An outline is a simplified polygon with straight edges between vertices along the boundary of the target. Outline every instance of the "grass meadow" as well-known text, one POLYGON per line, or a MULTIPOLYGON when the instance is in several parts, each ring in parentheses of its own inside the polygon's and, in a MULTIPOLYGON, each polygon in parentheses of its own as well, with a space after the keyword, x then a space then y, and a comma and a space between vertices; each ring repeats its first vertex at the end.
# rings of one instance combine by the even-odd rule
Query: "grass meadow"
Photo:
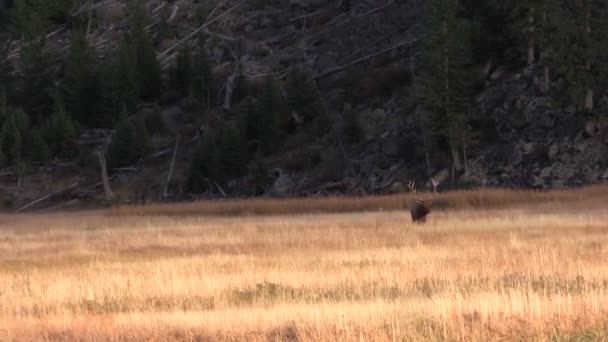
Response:
POLYGON ((448 193, 441 195, 426 225, 413 225, 406 210, 408 195, 347 199, 258 200, 124 207, 100 211, 0 216, 0 341, 435 341, 585 341, 608 340, 608 187, 599 186, 576 190, 543 193, 494 190, 448 193))

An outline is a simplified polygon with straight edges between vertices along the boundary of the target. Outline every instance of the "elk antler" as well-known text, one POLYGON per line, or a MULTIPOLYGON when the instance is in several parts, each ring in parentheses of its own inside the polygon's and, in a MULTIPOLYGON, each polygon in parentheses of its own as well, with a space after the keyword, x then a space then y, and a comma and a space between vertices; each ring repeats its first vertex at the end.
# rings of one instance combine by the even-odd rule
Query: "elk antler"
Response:
POLYGON ((422 199, 418 197, 415 187, 415 182, 411 180, 408 184, 408 188, 411 190, 415 197, 418 202, 423 203, 431 202, 437 195, 437 189, 438 183, 435 179, 431 179, 431 183, 433 187, 433 191, 432 196, 426 199, 422 199))

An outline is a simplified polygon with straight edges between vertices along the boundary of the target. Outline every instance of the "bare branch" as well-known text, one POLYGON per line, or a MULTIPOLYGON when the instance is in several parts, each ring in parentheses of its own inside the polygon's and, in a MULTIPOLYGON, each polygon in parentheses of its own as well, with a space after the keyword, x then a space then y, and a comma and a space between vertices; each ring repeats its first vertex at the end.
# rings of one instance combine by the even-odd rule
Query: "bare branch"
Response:
POLYGON ((168 193, 169 185, 172 179, 175 162, 179 143, 180 137, 179 133, 176 137, 175 145, 173 151, 173 153, 168 176, 164 189, 163 194, 163 198, 167 198, 168 197, 168 193))

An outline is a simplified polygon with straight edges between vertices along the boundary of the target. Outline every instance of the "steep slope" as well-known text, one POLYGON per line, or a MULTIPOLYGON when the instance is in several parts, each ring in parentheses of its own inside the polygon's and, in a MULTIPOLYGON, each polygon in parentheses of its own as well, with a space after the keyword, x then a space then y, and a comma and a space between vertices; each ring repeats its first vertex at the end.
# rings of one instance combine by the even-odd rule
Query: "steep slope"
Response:
MULTIPOLYGON (((417 120, 423 112, 418 71, 423 39, 424 0, 331 1, 303 0, 211 1, 204 10, 198 2, 189 0, 166 1, 150 0, 145 3, 154 23, 150 28, 163 70, 170 70, 181 47, 189 45, 196 50, 200 38, 212 62, 214 75, 221 87, 217 97, 218 107, 192 116, 188 114, 188 101, 168 91, 161 96, 162 117, 169 131, 154 138, 154 151, 151 156, 130 167, 110 171, 110 184, 118 201, 133 203, 154 201, 246 196, 253 195, 254 161, 247 176, 231 180, 221 186, 211 180, 205 193, 192 193, 187 186, 194 147, 207 131, 222 122, 230 120, 234 105, 229 98, 237 69, 245 75, 253 89, 260 88, 263 80, 270 74, 283 82, 292 66, 304 68, 313 78, 329 123, 321 129, 301 122, 300 112, 285 112, 289 127, 288 136, 280 151, 261 160, 264 168, 270 171, 263 193, 274 196, 319 195, 334 193, 363 195, 373 193, 406 191, 406 181, 434 176, 443 182, 441 188, 469 186, 561 187, 608 181, 608 126, 605 120, 584 120, 571 108, 562 109, 540 90, 539 75, 534 66, 521 71, 506 59, 504 67, 489 69, 486 83, 479 91, 476 101, 478 115, 483 118, 482 136, 469 150, 469 168, 451 172, 442 156, 428 151, 417 120), (349 142, 344 133, 350 113, 355 113, 362 130, 362 138, 349 142), (173 151, 178 133, 180 138, 173 163, 173 151), (162 33, 163 25, 168 25, 170 34, 162 33)), ((3 177, 5 205, 16 208, 50 194, 54 195, 30 208, 60 205, 80 206, 105 204, 96 151, 107 149, 107 130, 85 130, 78 141, 82 152, 79 162, 55 162, 18 177, 13 170, 5 170, 3 177), (58 192, 78 180, 78 187, 58 192)), ((117 47, 123 30, 129 28, 123 5, 117 1, 99 1, 94 11, 96 24, 88 39, 100 54, 117 47)), ((66 24, 49 33, 50 46, 61 61, 69 46, 70 33, 66 24)), ((153 112, 153 105, 143 103, 131 118, 142 121, 153 112)), ((15 61, 20 51, 17 47, 11 56, 15 61)))

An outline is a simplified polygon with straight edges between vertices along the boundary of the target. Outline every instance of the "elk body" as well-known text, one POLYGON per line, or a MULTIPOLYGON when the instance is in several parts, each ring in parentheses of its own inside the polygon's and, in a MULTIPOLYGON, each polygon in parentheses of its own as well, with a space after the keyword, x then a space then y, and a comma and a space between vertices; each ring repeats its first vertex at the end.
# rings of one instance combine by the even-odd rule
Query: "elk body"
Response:
POLYGON ((416 204, 410 209, 411 217, 413 222, 422 224, 426 222, 426 217, 431 212, 430 207, 433 200, 437 195, 437 181, 431 179, 433 190, 432 196, 424 200, 417 195, 414 181, 410 181, 408 185, 409 188, 413 193, 416 200, 416 204))

